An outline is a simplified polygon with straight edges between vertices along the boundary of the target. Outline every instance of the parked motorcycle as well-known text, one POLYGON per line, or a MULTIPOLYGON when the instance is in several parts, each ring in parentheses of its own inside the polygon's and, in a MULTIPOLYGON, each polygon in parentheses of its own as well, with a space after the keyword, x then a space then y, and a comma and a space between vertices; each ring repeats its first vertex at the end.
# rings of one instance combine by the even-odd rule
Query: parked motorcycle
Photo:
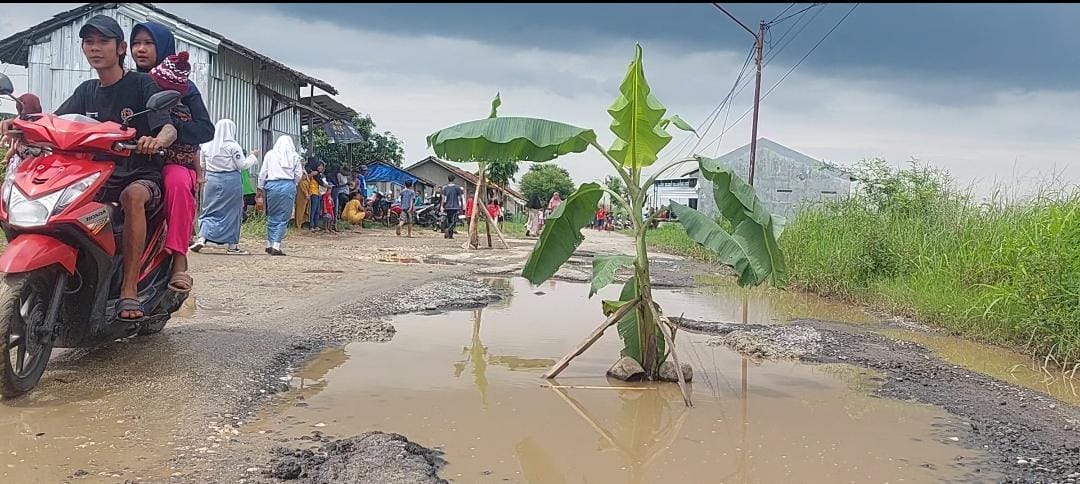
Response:
MULTIPOLYGON (((0 225, 9 243, 0 258, 0 347, 3 351, 0 372, 0 395, 11 398, 31 391, 40 380, 54 347, 92 347, 121 338, 159 332, 188 296, 168 290, 172 258, 164 249, 166 222, 162 208, 147 216, 147 241, 141 259, 137 296, 148 310, 141 322, 125 322, 116 318, 122 272, 121 238, 124 215, 118 204, 93 201, 115 168, 112 162, 94 160, 96 154, 126 157, 135 149, 136 129, 112 122, 100 122, 81 115, 25 114, 12 121, 15 135, 21 134, 19 161, 9 164, 0 194, 0 225)), ((180 92, 163 91, 150 97, 145 111, 132 115, 128 120, 155 111, 167 111, 180 102, 180 92)), ((0 95, 12 98, 13 87, 9 78, 0 73, 0 95)))

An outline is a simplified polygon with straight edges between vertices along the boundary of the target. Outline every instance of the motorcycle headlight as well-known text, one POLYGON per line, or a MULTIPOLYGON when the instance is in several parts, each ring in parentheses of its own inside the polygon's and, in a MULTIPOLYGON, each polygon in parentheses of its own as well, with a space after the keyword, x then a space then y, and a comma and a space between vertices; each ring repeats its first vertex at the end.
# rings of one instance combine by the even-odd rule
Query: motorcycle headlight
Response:
POLYGON ((96 173, 80 180, 74 184, 61 191, 57 191, 33 200, 29 199, 22 191, 5 181, 9 196, 8 203, 9 220, 11 224, 24 227, 37 227, 45 224, 50 216, 59 214, 88 190, 101 174, 96 173))
POLYGON ((99 177, 100 173, 95 173, 82 179, 66 188, 63 192, 55 206, 51 210, 51 215, 56 215, 62 212, 89 189, 99 177))
POLYGON ((21 162, 21 158, 18 156, 13 156, 10 161, 6 169, 5 175, 2 187, 0 190, 0 199, 2 199, 4 203, 8 202, 11 189, 14 183, 14 179, 16 171, 21 162))

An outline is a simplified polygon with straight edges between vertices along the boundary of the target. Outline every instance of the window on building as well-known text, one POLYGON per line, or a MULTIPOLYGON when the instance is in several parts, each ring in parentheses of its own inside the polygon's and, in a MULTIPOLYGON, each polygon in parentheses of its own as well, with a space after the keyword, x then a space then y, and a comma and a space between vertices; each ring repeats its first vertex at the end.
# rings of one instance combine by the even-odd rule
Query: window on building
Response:
POLYGON ((836 195, 838 193, 835 191, 821 191, 822 194, 832 195, 836 195))
POLYGON ((779 193, 792 193, 793 190, 791 189, 777 189, 776 191, 779 193))
POLYGON ((698 207, 698 199, 696 198, 692 198, 688 199, 688 206, 693 209, 697 209, 698 207))

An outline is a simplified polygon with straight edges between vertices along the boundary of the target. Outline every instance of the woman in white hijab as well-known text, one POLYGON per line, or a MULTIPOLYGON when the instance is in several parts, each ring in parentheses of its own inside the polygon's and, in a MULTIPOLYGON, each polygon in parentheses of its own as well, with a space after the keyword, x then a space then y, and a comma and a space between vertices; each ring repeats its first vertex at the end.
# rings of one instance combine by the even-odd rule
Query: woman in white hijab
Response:
POLYGON ((266 252, 271 255, 284 256, 281 247, 293 209, 298 184, 304 173, 301 157, 294 147, 293 141, 289 135, 282 135, 277 140, 272 150, 264 156, 258 179, 258 198, 265 198, 267 218, 267 243, 266 252))
POLYGON ((203 145, 204 165, 206 180, 202 200, 202 213, 199 220, 199 238, 190 249, 197 252, 208 242, 228 245, 227 254, 247 255, 238 246, 243 205, 243 185, 241 171, 249 168, 257 162, 258 150, 252 150, 251 154, 245 158, 242 147, 235 141, 236 125, 232 120, 223 119, 216 122, 214 139, 203 145))

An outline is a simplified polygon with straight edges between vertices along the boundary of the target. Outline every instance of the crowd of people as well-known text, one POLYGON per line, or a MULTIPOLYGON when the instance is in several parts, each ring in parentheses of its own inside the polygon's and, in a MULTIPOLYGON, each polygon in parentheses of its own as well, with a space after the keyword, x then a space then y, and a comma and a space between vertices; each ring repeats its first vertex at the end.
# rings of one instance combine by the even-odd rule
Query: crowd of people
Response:
MULTIPOLYGON (((301 230, 336 232, 338 219, 358 226, 366 219, 389 220, 391 202, 378 193, 368 193, 366 166, 327 169, 327 163, 313 156, 302 157, 291 135, 279 135, 268 152, 245 148, 237 141, 240 128, 233 119, 212 120, 198 87, 189 77, 192 70, 188 52, 177 52, 175 39, 168 27, 150 21, 133 25, 129 38, 115 19, 99 14, 88 19, 79 31, 83 53, 98 77, 85 82, 55 111, 55 115, 76 115, 128 125, 136 131, 134 152, 128 157, 112 156, 116 166, 98 195, 99 202, 116 204, 123 211, 122 278, 117 314, 121 320, 139 320, 146 314, 137 294, 140 263, 148 229, 148 215, 161 209, 167 218, 164 248, 173 258, 169 289, 183 294, 192 290, 193 281, 188 272, 188 251, 198 252, 211 245, 224 246, 226 255, 248 255, 240 246, 241 227, 251 206, 264 209, 266 218, 266 254, 284 257, 282 246, 290 220, 301 230), (166 112, 146 110, 151 96, 162 91, 177 91, 181 102, 166 112), (129 53, 135 64, 133 70, 124 65, 129 53)), ((454 238, 460 214, 472 215, 472 201, 452 174, 427 202, 426 209, 440 216, 438 226, 448 240, 454 238)), ((422 196, 408 182, 398 196, 398 235, 411 236, 422 196)), ((543 208, 539 201, 530 205, 529 234, 539 236, 545 212, 551 213, 562 201, 557 192, 543 208)), ((33 94, 22 95, 18 107, 20 114, 41 112, 41 105, 33 94)), ((494 198, 484 208, 492 219, 501 222, 506 216, 500 201, 494 198)), ((8 120, 0 123, 0 133, 15 146, 19 139, 8 120)), ((8 161, 16 151, 11 149, 3 161, 8 161)))

